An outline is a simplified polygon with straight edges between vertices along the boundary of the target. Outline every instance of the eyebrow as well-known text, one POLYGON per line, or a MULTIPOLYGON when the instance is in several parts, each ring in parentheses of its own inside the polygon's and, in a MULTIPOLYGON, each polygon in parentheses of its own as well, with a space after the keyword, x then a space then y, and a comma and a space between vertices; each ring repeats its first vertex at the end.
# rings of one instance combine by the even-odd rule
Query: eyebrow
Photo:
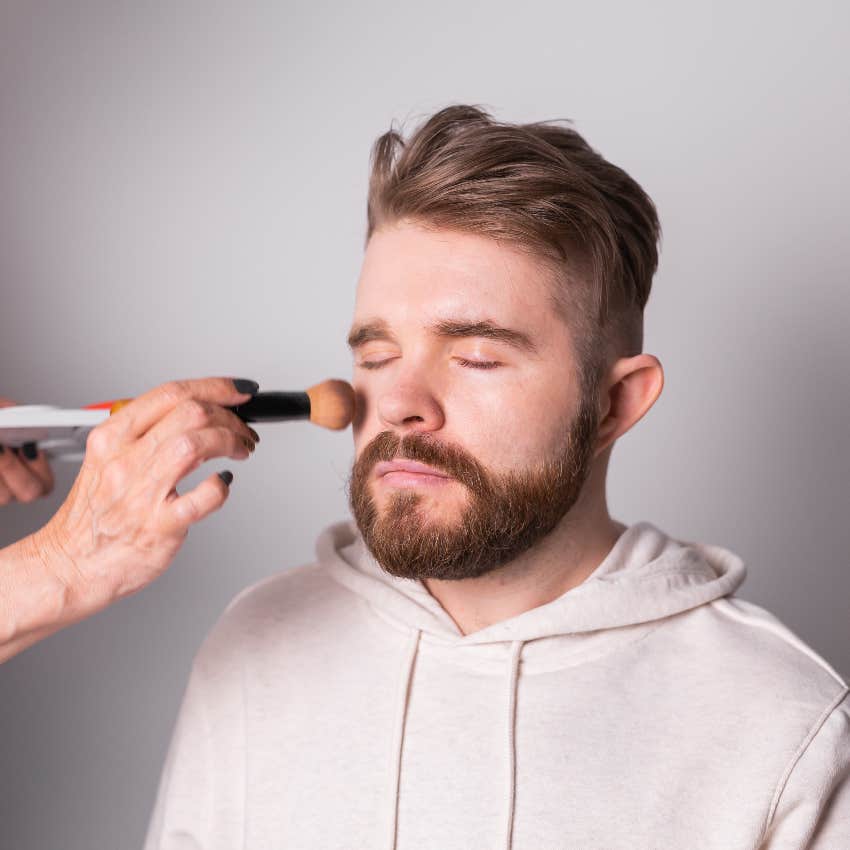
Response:
MULTIPOLYGON (((529 335, 523 332, 501 326, 489 319, 469 321, 445 319, 436 321, 427 326, 428 331, 437 337, 481 337, 504 343, 518 350, 534 355, 538 354, 538 348, 529 335)), ((348 336, 348 346, 353 351, 371 341, 379 340, 397 343, 397 339, 390 330, 386 322, 379 318, 354 325, 348 336)))

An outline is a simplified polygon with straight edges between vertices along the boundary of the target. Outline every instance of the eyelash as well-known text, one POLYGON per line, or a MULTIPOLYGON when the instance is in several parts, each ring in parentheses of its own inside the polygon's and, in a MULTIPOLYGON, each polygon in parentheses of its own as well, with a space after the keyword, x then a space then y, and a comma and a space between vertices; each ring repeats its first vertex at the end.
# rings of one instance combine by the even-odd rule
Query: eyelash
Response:
MULTIPOLYGON (((466 368, 485 370, 493 369, 501 365, 498 361, 474 361, 463 358, 456 358, 459 363, 466 368)), ((365 361, 358 364, 361 368, 368 369, 379 369, 389 360, 383 361, 365 361)))
POLYGON ((462 358, 457 358, 458 362, 465 367, 480 369, 493 369, 500 365, 497 361, 473 361, 462 358))

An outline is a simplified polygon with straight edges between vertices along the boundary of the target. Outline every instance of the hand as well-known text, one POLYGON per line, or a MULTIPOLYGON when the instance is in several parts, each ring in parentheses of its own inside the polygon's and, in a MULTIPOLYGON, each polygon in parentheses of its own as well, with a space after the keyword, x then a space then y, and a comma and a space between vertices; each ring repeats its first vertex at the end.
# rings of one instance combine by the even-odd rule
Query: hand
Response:
POLYGON ((68 496, 53 518, 36 535, 43 563, 52 565, 78 611, 89 613, 142 588, 165 571, 186 538, 190 526, 221 507, 228 495, 229 485, 215 472, 189 492, 179 496, 176 485, 205 461, 220 456, 244 461, 254 450, 259 435, 225 407, 247 402, 252 393, 238 391, 230 378, 209 378, 165 383, 125 405, 89 433, 82 466, 68 496))
MULTIPOLYGON (((49 494, 54 488, 54 477, 46 456, 43 452, 39 452, 34 444, 27 444, 23 448, 29 450, 30 447, 35 450, 35 459, 30 459, 23 451, 0 445, 0 506, 6 505, 14 501, 29 503, 49 494)), ((15 406, 17 402, 0 396, 0 408, 15 406)))

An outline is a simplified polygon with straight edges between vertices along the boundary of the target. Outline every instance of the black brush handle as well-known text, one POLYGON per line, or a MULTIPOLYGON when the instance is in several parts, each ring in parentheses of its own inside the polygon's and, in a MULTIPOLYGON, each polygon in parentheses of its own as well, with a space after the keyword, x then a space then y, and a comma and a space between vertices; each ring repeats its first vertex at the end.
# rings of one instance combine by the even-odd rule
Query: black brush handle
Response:
POLYGON ((311 411, 310 398, 306 392, 258 392, 248 401, 242 404, 226 408, 232 411, 245 422, 273 422, 309 419, 311 411))

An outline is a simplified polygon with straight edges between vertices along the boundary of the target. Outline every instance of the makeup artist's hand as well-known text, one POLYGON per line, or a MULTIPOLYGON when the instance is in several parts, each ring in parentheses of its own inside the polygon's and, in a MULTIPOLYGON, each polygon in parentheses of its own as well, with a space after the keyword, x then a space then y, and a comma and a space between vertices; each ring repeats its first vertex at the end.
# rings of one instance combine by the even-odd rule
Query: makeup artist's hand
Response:
MULTIPOLYGON (((46 455, 38 451, 35 443, 27 443, 18 450, 0 444, 0 506, 6 505, 14 501, 25 503, 32 502, 50 493, 54 486, 54 477, 46 455)), ((0 408, 15 406, 17 402, 0 396, 0 408)))
POLYGON ((214 473, 182 496, 176 489, 181 480, 205 461, 221 456, 243 461, 253 452, 259 436, 227 407, 245 403, 258 388, 256 383, 220 377, 170 382, 132 400, 89 433, 82 467, 63 505, 43 528, 0 552, 0 660, 54 631, 106 607, 111 602, 141 589, 165 571, 184 541, 191 526, 222 506, 228 495, 231 473, 214 473))
POLYGON ((230 486, 215 472, 189 492, 179 496, 176 488, 181 479, 211 458, 228 457, 242 461, 252 453, 259 438, 255 431, 224 407, 246 402, 257 388, 240 382, 241 393, 233 381, 225 377, 168 382, 131 401, 89 433, 82 468, 65 502, 45 528, 45 542, 54 548, 68 571, 68 580, 101 597, 116 598, 140 589, 164 571, 188 535, 189 527, 223 505, 230 486))

